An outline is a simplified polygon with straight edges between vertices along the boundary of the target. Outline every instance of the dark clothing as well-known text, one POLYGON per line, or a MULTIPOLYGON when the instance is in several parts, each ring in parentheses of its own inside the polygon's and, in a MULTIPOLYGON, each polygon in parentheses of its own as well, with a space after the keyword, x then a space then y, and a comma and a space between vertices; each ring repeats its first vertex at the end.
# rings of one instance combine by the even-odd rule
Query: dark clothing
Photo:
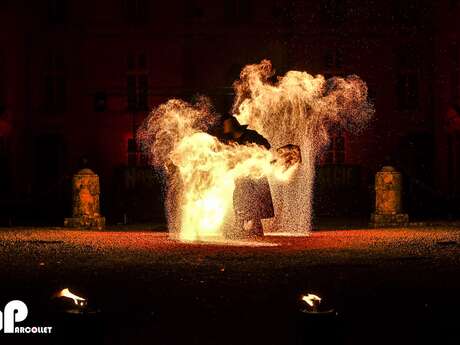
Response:
MULTIPOLYGON (((270 188, 267 177, 262 177, 258 179, 244 177, 237 179, 233 197, 234 210, 237 217, 243 220, 257 220, 274 217, 274 211, 270 188)), ((243 134, 239 138, 232 140, 241 145, 253 143, 264 147, 270 150, 270 144, 264 137, 255 131, 244 128, 243 134)))
POLYGON ((245 177, 237 179, 233 196, 233 201, 235 213, 244 220, 259 219, 271 218, 274 217, 274 211, 270 188, 267 177, 255 179, 245 177))
POLYGON ((241 145, 245 145, 247 144, 254 143, 258 145, 263 146, 267 149, 271 149, 271 146, 267 140, 261 135, 257 132, 253 130, 248 129, 243 126, 244 130, 243 129, 243 134, 238 138, 237 139, 233 139, 233 141, 241 145))

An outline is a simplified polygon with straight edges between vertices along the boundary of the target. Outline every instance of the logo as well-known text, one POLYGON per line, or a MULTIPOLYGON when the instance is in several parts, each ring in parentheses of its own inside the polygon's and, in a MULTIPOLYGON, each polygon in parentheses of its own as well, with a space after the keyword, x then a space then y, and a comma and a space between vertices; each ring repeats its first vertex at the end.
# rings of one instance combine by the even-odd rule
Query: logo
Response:
POLYGON ((16 326, 16 324, 22 322, 27 318, 28 314, 28 310, 27 305, 23 302, 19 300, 12 300, 5 305, 3 312, 0 311, 0 332, 2 329, 4 333, 13 333, 26 334, 33 333, 48 334, 52 332, 52 326, 45 326, 16 326))

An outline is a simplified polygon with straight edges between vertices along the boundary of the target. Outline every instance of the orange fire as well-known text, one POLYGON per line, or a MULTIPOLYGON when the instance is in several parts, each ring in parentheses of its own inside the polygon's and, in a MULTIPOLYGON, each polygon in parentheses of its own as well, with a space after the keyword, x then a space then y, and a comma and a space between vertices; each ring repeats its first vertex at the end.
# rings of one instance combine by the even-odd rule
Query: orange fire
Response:
POLYGON ((216 123, 218 117, 213 112, 209 101, 202 97, 194 105, 174 98, 153 110, 138 133, 140 141, 150 152, 154 165, 164 173, 167 181, 167 210, 169 231, 178 233, 180 239, 189 241, 219 238, 231 231, 233 215, 233 194, 236 179, 243 177, 258 178, 268 176, 273 192, 279 230, 288 231, 292 229, 307 232, 310 224, 311 193, 314 175, 314 162, 317 155, 328 139, 328 128, 333 124, 360 124, 365 122, 373 112, 367 101, 367 87, 358 77, 327 79, 321 76, 314 77, 305 72, 290 71, 275 84, 268 80, 273 74, 270 62, 264 59, 260 64, 246 66, 242 71, 240 80, 235 84, 236 97, 233 111, 241 122, 258 131, 268 139, 274 149, 269 150, 256 145, 225 145, 206 131, 216 123), (288 144, 297 145, 300 149, 287 152, 277 149, 288 144))
POLYGON ((310 307, 314 307, 321 302, 321 298, 319 296, 312 294, 308 294, 302 296, 301 300, 307 303, 310 307))
POLYGON ((287 181, 295 168, 296 164, 286 167, 283 160, 274 153, 256 145, 245 146, 239 145, 226 145, 219 142, 216 138, 205 133, 194 133, 181 141, 170 156, 172 163, 178 168, 182 183, 189 188, 184 189, 180 205, 182 206, 180 239, 185 240, 195 240, 221 236, 223 223, 232 210, 233 192, 235 185, 235 180, 240 177, 249 177, 258 178, 269 175, 281 180, 287 181))
POLYGON ((57 293, 56 296, 57 297, 63 297, 71 299, 74 301, 75 305, 79 306, 83 306, 86 305, 86 299, 83 298, 72 293, 68 288, 64 288, 64 289, 57 293))

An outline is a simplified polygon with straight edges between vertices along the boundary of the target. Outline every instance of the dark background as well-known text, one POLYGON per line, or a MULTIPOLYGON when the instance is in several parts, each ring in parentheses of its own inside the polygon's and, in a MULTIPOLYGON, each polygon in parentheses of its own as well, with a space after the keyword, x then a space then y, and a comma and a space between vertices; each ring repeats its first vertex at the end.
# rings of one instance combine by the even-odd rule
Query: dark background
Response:
POLYGON ((70 180, 85 156, 91 168, 101 176, 102 210, 109 222, 162 222, 161 187, 133 140, 135 131, 152 108, 173 96, 191 100, 198 94, 210 95, 218 112, 227 112, 232 96, 232 84, 244 65, 269 58, 280 75, 291 69, 305 70, 312 74, 339 75, 357 74, 368 83, 370 96, 375 105, 376 115, 368 129, 360 135, 332 132, 331 144, 319 163, 315 208, 318 223, 325 217, 360 217, 367 220, 373 206, 373 175, 385 164, 392 164, 404 174, 404 206, 413 219, 457 218, 460 181, 458 97, 460 66, 458 16, 460 12, 459 2, 451 0, 435 1, 382 1, 182 0, 161 1, 137 0, 74 0, 14 1, 3 0, 0 5, 0 225, 41 224, 60 224, 70 212, 70 180))

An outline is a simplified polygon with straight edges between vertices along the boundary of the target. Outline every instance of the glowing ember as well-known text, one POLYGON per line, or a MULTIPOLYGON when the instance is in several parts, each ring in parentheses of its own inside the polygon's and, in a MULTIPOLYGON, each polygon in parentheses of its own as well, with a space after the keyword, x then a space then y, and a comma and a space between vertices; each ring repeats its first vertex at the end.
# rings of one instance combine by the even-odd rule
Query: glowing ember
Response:
POLYGON ((321 76, 314 77, 305 72, 290 71, 274 84, 268 81, 274 73, 268 60, 264 60, 260 64, 246 66, 241 73, 240 80, 235 83, 236 98, 233 109, 241 122, 256 130, 268 139, 274 149, 270 151, 261 146, 251 145, 224 144, 205 132, 216 123, 218 118, 213 112, 209 101, 203 97, 194 104, 174 99, 154 109, 138 133, 140 141, 150 152, 154 166, 165 174, 167 185, 167 195, 166 206, 170 231, 178 233, 181 240, 211 240, 225 235, 231 237, 233 224, 233 195, 236 179, 244 177, 255 179, 268 176, 273 191, 276 218, 272 224, 282 231, 306 233, 310 226, 312 188, 314 176, 314 162, 319 152, 328 141, 328 130, 335 125, 351 128, 358 128, 367 121, 374 111, 367 101, 367 89, 365 83, 356 76, 327 79, 321 76))
POLYGON ((302 296, 301 300, 307 303, 310 307, 314 307, 321 302, 321 298, 319 296, 312 294, 309 294, 302 296))
POLYGON ((64 289, 57 293, 56 297, 63 297, 71 299, 74 301, 75 305, 79 306, 83 306, 86 305, 86 299, 83 298, 74 294, 67 288, 64 289))

